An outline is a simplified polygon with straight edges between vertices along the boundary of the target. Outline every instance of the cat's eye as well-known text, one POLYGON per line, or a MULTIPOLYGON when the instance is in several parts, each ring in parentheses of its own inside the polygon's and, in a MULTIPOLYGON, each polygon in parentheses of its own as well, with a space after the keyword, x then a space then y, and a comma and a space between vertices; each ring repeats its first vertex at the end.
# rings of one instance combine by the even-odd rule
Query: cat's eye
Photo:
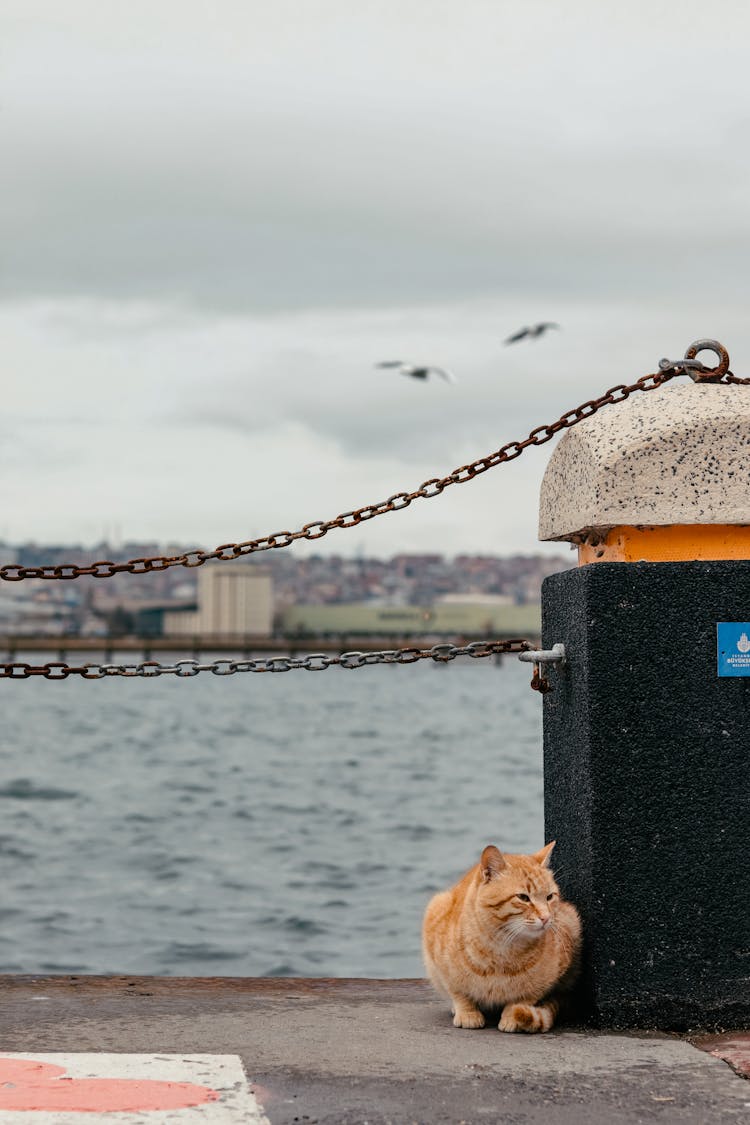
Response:
POLYGON ((554 892, 547 894, 547 901, 551 901, 555 896, 554 892))
POLYGON ((530 902, 530 898, 528 894, 520 893, 522 894, 517 894, 516 897, 520 900, 526 902, 530 902))

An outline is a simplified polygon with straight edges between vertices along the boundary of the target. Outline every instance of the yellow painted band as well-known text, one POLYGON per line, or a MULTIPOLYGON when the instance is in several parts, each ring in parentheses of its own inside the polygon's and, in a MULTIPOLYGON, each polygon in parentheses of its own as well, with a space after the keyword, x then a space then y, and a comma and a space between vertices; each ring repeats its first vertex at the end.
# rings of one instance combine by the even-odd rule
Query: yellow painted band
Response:
POLYGON ((641 526, 617 526, 601 537, 591 533, 578 547, 578 564, 585 565, 596 562, 675 561, 720 560, 726 559, 741 560, 750 559, 750 525, 695 525, 641 526))

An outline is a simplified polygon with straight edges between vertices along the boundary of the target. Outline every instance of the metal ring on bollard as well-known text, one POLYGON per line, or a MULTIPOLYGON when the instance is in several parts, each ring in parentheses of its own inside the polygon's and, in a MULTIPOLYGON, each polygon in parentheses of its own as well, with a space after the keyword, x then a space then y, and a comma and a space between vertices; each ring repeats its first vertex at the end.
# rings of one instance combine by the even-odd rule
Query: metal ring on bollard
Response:
POLYGON ((727 349, 717 341, 712 339, 701 339, 692 343, 685 352, 684 360, 689 361, 694 361, 698 353, 705 350, 712 351, 720 359, 717 367, 700 370, 691 366, 686 368, 689 375, 695 382, 715 382, 720 380, 729 369, 729 355, 727 349))
POLYGON ((671 360, 667 358, 662 358, 659 362, 659 369, 664 372, 669 371, 683 371, 688 372, 692 369, 700 372, 711 371, 701 361, 694 359, 671 360))

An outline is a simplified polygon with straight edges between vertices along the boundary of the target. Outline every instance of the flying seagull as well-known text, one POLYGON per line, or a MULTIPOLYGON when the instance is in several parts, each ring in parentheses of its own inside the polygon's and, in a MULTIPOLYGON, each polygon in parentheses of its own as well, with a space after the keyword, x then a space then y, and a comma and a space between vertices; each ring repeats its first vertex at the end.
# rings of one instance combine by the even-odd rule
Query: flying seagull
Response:
POLYGON ((401 374, 422 380, 427 380, 430 374, 434 373, 440 376, 449 382, 454 383, 456 382, 455 376, 445 368, 433 365, 416 365, 403 361, 383 361, 375 365, 380 368, 395 368, 399 370, 401 374))
POLYGON ((504 341, 506 345, 526 338, 532 339, 540 337, 545 331, 551 328, 560 329, 559 325, 552 322, 541 322, 529 327, 525 327, 519 330, 504 341))

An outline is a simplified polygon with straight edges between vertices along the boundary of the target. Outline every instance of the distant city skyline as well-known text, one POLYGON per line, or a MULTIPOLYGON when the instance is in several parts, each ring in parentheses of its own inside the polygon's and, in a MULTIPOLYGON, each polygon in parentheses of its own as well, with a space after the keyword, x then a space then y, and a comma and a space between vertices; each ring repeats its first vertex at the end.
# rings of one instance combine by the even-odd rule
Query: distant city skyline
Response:
MULTIPOLYGON (((577 564, 575 556, 515 555, 457 555, 451 558, 439 553, 401 553, 388 558, 313 555, 302 559, 287 550, 259 553, 238 562, 216 562, 197 568, 170 567, 145 574, 116 573, 105 581, 84 575, 73 581, 28 580, 0 584, 0 631, 24 633, 98 635, 110 629, 139 632, 151 628, 156 619, 169 634, 221 631, 258 632, 270 630, 271 615, 277 622, 297 608, 314 607, 365 607, 365 616, 378 607, 430 607, 450 603, 453 620, 484 621, 494 606, 508 620, 507 606, 539 605, 542 580, 548 575, 577 564), (221 607, 213 593, 238 591, 235 608, 221 607), (213 619, 223 625, 211 628, 205 615, 216 601, 213 619), (259 613, 267 624, 258 629, 259 613)), ((87 552, 75 546, 32 544, 11 548, 0 544, 0 562, 24 566, 93 561, 87 552)), ((106 555, 115 560, 151 553, 154 543, 126 543, 118 552, 106 543, 106 555)), ((394 616, 376 609, 375 618, 392 620, 394 616)))
MULTIPOLYGON (((564 558, 571 547, 565 543, 548 544, 557 547, 556 555, 549 556, 543 550, 493 552, 453 551, 399 551, 389 554, 371 554, 360 551, 353 555, 338 551, 323 552, 314 550, 304 559, 299 559, 292 548, 279 548, 255 552, 239 556, 239 560, 261 565, 273 565, 275 560, 285 559, 282 565, 307 565, 318 560, 324 565, 343 564, 353 566, 370 563, 381 565, 396 562, 428 560, 442 560, 449 563, 459 560, 492 560, 504 562, 521 559, 531 559, 549 562, 555 558, 564 558)), ((26 559, 41 557, 47 551, 54 558, 62 552, 68 551, 87 556, 92 550, 109 549, 118 562, 132 551, 144 550, 186 552, 193 546, 191 542, 170 541, 162 542, 150 539, 121 539, 116 541, 103 538, 90 544, 77 541, 64 541, 48 542, 31 538, 14 543, 0 537, 0 552, 26 559)), ((166 570, 156 569, 150 574, 138 576, 147 580, 157 574, 165 573, 174 575, 186 572, 179 565, 166 570)), ((209 560, 209 565, 221 565, 221 560, 209 560)), ((187 568, 187 573, 198 568, 187 568)))

